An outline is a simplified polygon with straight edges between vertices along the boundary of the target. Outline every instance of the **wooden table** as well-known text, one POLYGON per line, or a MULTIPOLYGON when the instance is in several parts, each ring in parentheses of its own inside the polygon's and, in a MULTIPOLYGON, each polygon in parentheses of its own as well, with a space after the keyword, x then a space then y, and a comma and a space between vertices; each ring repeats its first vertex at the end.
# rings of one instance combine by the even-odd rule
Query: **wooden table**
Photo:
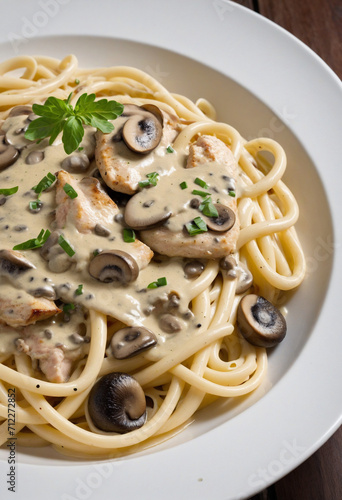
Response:
MULTIPOLYGON (((342 0, 237 0, 236 2, 257 12, 278 24, 290 32, 310 47, 342 78, 342 0)), ((265 490, 255 496, 250 500, 342 500, 342 426, 338 431, 312 456, 295 470, 265 490)))

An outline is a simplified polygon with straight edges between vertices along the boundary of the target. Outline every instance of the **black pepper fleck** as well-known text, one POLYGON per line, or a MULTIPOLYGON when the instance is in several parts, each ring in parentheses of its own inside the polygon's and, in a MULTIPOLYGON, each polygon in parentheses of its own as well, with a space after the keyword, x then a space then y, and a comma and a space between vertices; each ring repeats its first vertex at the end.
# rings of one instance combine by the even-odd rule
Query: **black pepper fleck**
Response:
POLYGON ((37 383, 36 388, 40 388, 40 385, 38 384, 37 383))
POLYGON ((199 322, 196 326, 196 328, 200 328, 202 326, 199 322))

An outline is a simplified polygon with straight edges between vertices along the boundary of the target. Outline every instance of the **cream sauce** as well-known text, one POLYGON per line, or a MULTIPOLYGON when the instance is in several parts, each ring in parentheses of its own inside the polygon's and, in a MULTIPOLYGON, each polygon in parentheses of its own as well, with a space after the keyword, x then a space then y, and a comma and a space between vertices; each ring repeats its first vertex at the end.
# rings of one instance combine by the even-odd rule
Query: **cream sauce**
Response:
MULTIPOLYGON (((123 224, 115 217, 108 226, 109 235, 105 237, 89 232, 85 234, 79 233, 69 219, 61 232, 76 253, 70 258, 69 269, 62 273, 54 272, 41 256, 39 249, 20 251, 36 268, 29 269, 16 278, 0 277, 1 282, 0 295, 15 298, 21 289, 29 293, 36 289, 50 284, 55 288, 58 298, 65 302, 100 311, 113 317, 128 325, 141 325, 153 331, 158 339, 158 344, 149 351, 149 359, 158 359, 196 333, 200 325, 189 309, 191 298, 191 280, 185 276, 184 266, 188 259, 176 258, 154 258, 145 269, 141 269, 137 280, 129 284, 103 283, 89 276, 88 267, 94 251, 99 250, 120 249, 130 253, 130 244, 123 240, 123 224), (160 315, 168 312, 168 299, 174 292, 179 298, 179 306, 174 313, 181 329, 175 333, 166 333, 160 327, 160 315), (166 276, 168 285, 154 289, 147 289, 148 284, 166 276), (81 296, 75 293, 81 283, 83 288, 81 296)), ((60 170, 63 161, 67 156, 59 139, 53 145, 49 146, 47 139, 38 144, 28 142, 21 151, 19 159, 11 166, 0 173, 0 188, 19 186, 18 192, 0 199, 0 248, 9 249, 30 239, 37 237, 41 229, 55 229, 54 213, 56 206, 54 186, 41 193, 42 208, 36 214, 29 211, 29 202, 37 200, 37 195, 32 189, 49 171, 53 174, 60 170), (44 151, 44 159, 38 163, 28 165, 25 160, 32 151, 44 151)), ((194 179, 199 177, 206 181, 215 204, 218 199, 227 199, 227 179, 213 169, 204 168, 186 169, 180 167, 176 153, 159 153, 146 160, 147 173, 156 171, 160 174, 158 196, 154 209, 168 205, 174 213, 176 200, 178 215, 168 221, 169 230, 179 230, 180 226, 201 214, 189 206, 189 201, 196 196, 190 194, 193 189, 206 190, 195 184, 194 179), (183 181, 187 181, 188 187, 185 191, 178 186, 183 181)), ((70 340, 84 322, 83 309, 79 307, 69 322, 64 322, 61 315, 24 328, 38 337, 48 346, 60 344, 70 351, 75 349, 75 343, 70 340), (45 329, 53 330, 51 338, 46 338, 45 329)), ((16 132, 27 125, 26 116, 8 117, 1 129, 10 135, 15 144, 16 132)), ((8 327, 4 326, 0 338, 0 354, 13 349, 12 339, 19 336, 8 327)), ((81 145, 88 154, 94 142, 94 130, 88 127, 81 145)), ((154 187, 141 190, 136 196, 138 204, 154 197, 154 187)), ((94 167, 91 163, 88 170, 80 174, 71 173, 78 180, 94 171, 94 167)), ((87 349, 85 343, 80 357, 85 355, 87 349)), ((24 139, 20 136, 21 145, 24 139)))

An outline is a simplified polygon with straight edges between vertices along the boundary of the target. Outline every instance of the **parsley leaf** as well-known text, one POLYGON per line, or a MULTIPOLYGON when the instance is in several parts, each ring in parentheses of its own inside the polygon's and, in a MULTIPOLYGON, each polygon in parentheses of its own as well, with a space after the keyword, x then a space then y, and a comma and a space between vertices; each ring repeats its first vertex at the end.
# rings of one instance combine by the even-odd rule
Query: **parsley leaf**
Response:
POLYGON ((84 125, 89 125, 105 133, 111 132, 114 128, 113 124, 108 120, 113 120, 123 113, 123 105, 113 100, 102 99, 97 101, 94 93, 89 95, 85 93, 79 97, 74 108, 70 103, 72 93, 65 101, 52 96, 47 99, 44 105, 33 104, 32 111, 40 117, 31 122, 25 134, 25 138, 33 141, 37 140, 38 142, 50 136, 49 142, 50 146, 54 142, 58 135, 63 131, 62 140, 65 152, 69 154, 76 150, 79 146, 82 140, 84 133, 84 125))

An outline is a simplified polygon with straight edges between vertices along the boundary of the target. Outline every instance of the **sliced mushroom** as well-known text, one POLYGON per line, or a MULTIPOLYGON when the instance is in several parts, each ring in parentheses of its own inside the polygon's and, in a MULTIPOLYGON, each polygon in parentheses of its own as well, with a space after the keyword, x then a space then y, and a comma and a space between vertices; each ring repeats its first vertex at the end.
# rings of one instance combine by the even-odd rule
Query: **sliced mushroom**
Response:
POLYGON ((110 432, 126 433, 142 427, 146 421, 146 401, 144 391, 136 380, 131 376, 124 373, 115 372, 106 375, 99 379, 93 387, 89 395, 88 402, 88 417, 93 425, 101 431, 110 432))
POLYGON ((205 267, 203 263, 195 260, 196 261, 191 261, 187 263, 184 267, 184 271, 186 278, 195 278, 199 277, 202 273, 205 267))
POLYGON ((235 222, 235 215, 233 211, 228 207, 222 204, 218 203, 214 205, 218 212, 218 217, 205 217, 204 219, 207 225, 208 229, 213 231, 220 232, 225 232, 232 228, 235 222))
POLYGON ((240 332, 247 341, 256 346, 263 347, 272 347, 281 342, 284 338, 286 334, 286 322, 284 317, 276 307, 272 305, 269 301, 262 297, 254 294, 244 296, 240 302, 237 314, 237 322, 240 332))
POLYGON ((123 251, 117 250, 107 250, 101 252, 92 259, 89 266, 89 274, 94 278, 105 283, 116 281, 123 283, 129 283, 136 280, 139 274, 139 267, 135 259, 129 254, 123 251))
POLYGON ((25 163, 31 165, 39 163, 44 159, 45 155, 44 151, 32 151, 26 156, 25 163))
MULTIPOLYGON (((162 137, 163 125, 163 120, 161 111, 154 105, 145 105, 145 107, 137 107, 135 115, 129 114, 129 118, 125 123, 122 130, 122 137, 128 148, 137 153, 146 154, 150 152, 158 146, 162 137)), ((127 105, 123 111, 127 112, 127 105)))
POLYGON ((5 274, 15 276, 17 276, 30 269, 35 269, 35 266, 20 253, 20 252, 12 250, 2 249, 4 250, 0 250, 0 273, 1 275, 5 274))
POLYGON ((172 314, 166 313, 167 314, 162 314, 159 318, 159 323, 158 321, 159 326, 164 332, 169 333, 173 333, 177 332, 181 330, 181 325, 177 317, 172 314))
POLYGON ((49 269, 54 272, 59 273, 64 272, 69 269, 72 263, 68 255, 61 247, 58 243, 59 235, 60 237, 61 232, 57 231, 53 231, 42 247, 40 249, 40 254, 48 263, 49 269))
POLYGON ((114 333, 111 342, 111 348, 113 355, 116 359, 126 359, 135 356, 148 349, 156 345, 157 341, 155 334, 146 328, 139 326, 135 326, 131 327, 128 327, 121 329, 114 333))
POLYGON ((56 298, 56 293, 53 287, 48 285, 44 285, 46 286, 39 287, 35 289, 29 291, 29 294, 35 297, 42 297, 46 298, 50 300, 55 300, 56 298))
POLYGON ((63 169, 71 173, 81 173, 85 172, 88 168, 90 163, 88 156, 84 153, 76 153, 68 156, 63 160, 61 165, 63 169))
POLYGON ((31 106, 19 105, 11 109, 11 110, 8 116, 11 117, 13 117, 23 115, 30 115, 32 112, 32 108, 31 106))
POLYGON ((0 171, 3 170, 8 167, 15 163, 19 156, 19 152, 14 146, 10 145, 5 142, 5 136, 0 130, 0 171))
POLYGON ((145 203, 141 204, 139 193, 138 193, 129 200, 126 206, 124 217, 126 224, 130 227, 137 230, 151 229, 160 225, 167 221, 171 217, 172 213, 168 207, 164 207, 164 210, 162 209, 155 208, 154 201, 153 199, 149 200, 149 203, 145 203))

